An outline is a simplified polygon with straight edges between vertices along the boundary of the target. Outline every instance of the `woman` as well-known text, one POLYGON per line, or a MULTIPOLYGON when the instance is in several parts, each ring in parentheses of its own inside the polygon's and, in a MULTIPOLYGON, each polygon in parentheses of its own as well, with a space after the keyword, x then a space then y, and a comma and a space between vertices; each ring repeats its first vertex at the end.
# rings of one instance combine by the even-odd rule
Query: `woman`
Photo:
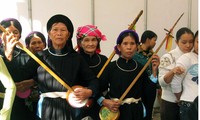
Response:
POLYGON ((103 40, 103 41, 107 39, 106 38, 104 34, 103 36, 99 29, 95 26, 91 25, 86 25, 78 28, 77 32, 77 36, 78 52, 84 57, 87 62, 89 66, 95 74, 96 75, 97 75, 103 66, 107 59, 107 57, 101 54, 98 54, 101 52, 100 47, 100 41, 103 40))
POLYGON ((158 55, 153 55, 153 49, 156 44, 157 36, 154 32, 150 30, 146 30, 142 35, 141 39, 140 44, 138 47, 137 53, 132 57, 144 66, 152 55, 152 60, 151 62, 155 64, 151 64, 147 67, 146 71, 149 77, 148 81, 149 79, 150 81, 148 87, 149 88, 148 93, 149 96, 146 96, 149 97, 142 101, 145 105, 145 106, 147 113, 147 117, 146 115, 145 120, 151 120, 152 118, 152 113, 155 99, 156 95, 156 89, 158 82, 158 67, 160 63, 160 59, 158 55))
POLYGON ((41 32, 35 31, 32 32, 31 31, 25 39, 25 42, 26 46, 32 53, 36 53, 40 51, 43 51, 45 49, 46 45, 46 40, 44 36, 41 32))
POLYGON ((139 40, 137 33, 131 30, 126 30, 122 31, 117 39, 117 43, 116 50, 120 57, 115 61, 111 62, 106 69, 103 74, 102 79, 100 82, 101 89, 104 91, 104 90, 109 88, 108 94, 106 98, 101 97, 100 99, 102 104, 115 113, 119 108, 120 114, 119 120, 142 120, 144 116, 143 110, 142 97, 145 96, 144 93, 147 82, 148 76, 146 72, 142 73, 138 80, 125 97, 121 104, 119 101, 112 100, 115 98, 119 99, 143 67, 142 65, 132 58, 135 53, 136 53, 139 40))
MULTIPOLYGON (((102 40, 106 40, 106 38, 96 26, 90 25, 86 25, 78 28, 77 32, 77 36, 78 51, 84 58, 88 64, 90 69, 93 71, 96 76, 98 75, 103 66, 107 60, 107 57, 99 53, 101 52, 100 47, 100 41, 102 40)), ((99 119, 99 115, 98 115, 100 108, 96 101, 96 98, 93 98, 93 103, 92 108, 89 108, 89 110, 83 110, 85 111, 87 116, 90 116, 93 120, 97 120, 99 119)))
MULTIPOLYGON (((177 101, 180 101, 180 118, 181 120, 185 120, 186 118, 185 113, 186 115, 188 111, 192 105, 193 101, 198 97, 198 59, 198 30, 195 34, 194 45, 194 50, 190 52, 183 55, 177 60, 176 67, 180 67, 184 72, 181 74, 176 74, 174 77, 174 78, 171 83, 172 90, 175 95, 177 99, 177 101)), ((191 120, 197 120, 198 114, 194 114, 196 113, 194 110, 193 117, 195 117, 191 120)))
POLYGON ((7 68, 1 56, 0 59, 0 75, 1 81, 3 85, 6 88, 6 92, 4 96, 3 108, 1 108, 0 113, 0 120, 10 120, 11 113, 14 100, 16 91, 16 87, 11 76, 10 77, 10 73, 9 73, 7 68))
MULTIPOLYGON (((82 85, 84 87, 80 88, 74 89, 73 94, 74 92, 74 99, 81 102, 91 97, 95 97, 98 91, 98 81, 95 76, 89 68, 83 57, 78 54, 78 53, 74 51, 72 44, 72 37, 74 29, 72 22, 69 18, 60 14, 58 14, 53 16, 48 20, 47 25, 47 29, 49 40, 49 47, 37 56, 48 66, 70 86, 78 85, 82 85)), ((67 89, 64 87, 42 67, 38 64, 31 58, 26 65, 21 69, 21 73, 22 79, 31 78, 35 76, 37 77, 38 86, 41 93, 40 98, 38 105, 38 116, 43 120, 50 120, 48 119, 57 120, 69 120, 71 119, 76 120, 80 120, 82 117, 82 113, 77 109, 70 106, 66 99, 66 95, 67 89)), ((13 47, 17 42, 13 39, 7 37, 6 41, 14 43, 9 46, 5 45, 8 49, 13 47)), ((8 60, 12 60, 11 52, 6 53, 8 60)), ((12 61, 9 63, 12 64, 12 61)))
MULTIPOLYGON (((26 105, 23 95, 19 94, 18 93, 23 93, 32 86, 34 85, 34 80, 30 79, 28 80, 24 80, 20 79, 20 73, 17 73, 15 70, 14 66, 15 64, 18 68, 19 67, 23 65, 28 61, 29 57, 26 53, 19 48, 18 47, 14 47, 13 53, 12 55, 15 62, 14 65, 7 64, 7 61, 5 61, 5 62, 10 74, 12 77, 15 83, 17 89, 17 94, 14 101, 11 117, 11 120, 27 120, 27 119, 31 120, 33 119, 33 115, 26 105)), ((10 18, 2 20, 0 24, 8 31, 16 41, 19 41, 21 37, 22 29, 20 22, 16 19, 12 18, 10 18)), ((3 42, 0 48, 0 54, 4 56, 4 49, 5 43, 2 41, 3 42)), ((2 36, 2 30, 0 33, 2 36)), ((0 87, 1 89, 4 87, 0 87)))
MULTIPOLYGON (((32 31, 34 32, 30 32, 25 39, 25 43, 27 48, 33 53, 36 54, 36 53, 44 50, 46 46, 46 40, 44 36, 41 32, 37 31, 32 31)), ((31 111, 32 111, 35 118, 37 118, 36 114, 37 112, 37 105, 39 98, 39 94, 37 82, 35 82, 33 86, 32 86, 30 90, 31 90, 31 93, 26 100, 26 103, 31 111)), ((29 57, 28 53, 27 56, 29 57)), ((36 79, 38 78, 33 78, 36 79)))
POLYGON ((193 47, 194 37, 193 32, 189 29, 185 27, 183 27, 178 30, 176 34, 176 41, 177 47, 173 50, 170 51, 170 52, 163 55, 160 60, 159 73, 159 82, 162 89, 161 104, 161 120, 179 120, 179 107, 177 103, 177 100, 175 96, 172 91, 171 86, 171 81, 172 81, 175 74, 180 74, 184 72, 176 66, 177 59, 182 55, 191 51, 193 47))

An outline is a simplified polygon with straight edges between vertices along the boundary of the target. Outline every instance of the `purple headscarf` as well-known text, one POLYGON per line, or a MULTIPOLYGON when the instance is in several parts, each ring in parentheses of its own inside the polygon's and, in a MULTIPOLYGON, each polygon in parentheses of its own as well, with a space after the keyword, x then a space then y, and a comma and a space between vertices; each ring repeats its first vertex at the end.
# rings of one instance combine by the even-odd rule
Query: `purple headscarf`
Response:
POLYGON ((116 44, 118 44, 114 47, 116 54, 120 55, 121 54, 119 50, 117 49, 117 45, 120 44, 122 43, 124 38, 130 35, 135 38, 136 45, 137 44, 139 44, 139 37, 137 33, 135 31, 131 30, 125 30, 121 32, 118 37, 116 43, 116 44))

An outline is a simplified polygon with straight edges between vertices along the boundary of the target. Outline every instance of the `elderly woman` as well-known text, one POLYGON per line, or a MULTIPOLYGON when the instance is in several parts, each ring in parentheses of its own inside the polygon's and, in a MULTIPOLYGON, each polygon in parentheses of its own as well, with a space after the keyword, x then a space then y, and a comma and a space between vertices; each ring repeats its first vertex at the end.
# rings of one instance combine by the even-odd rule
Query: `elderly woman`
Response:
MULTIPOLYGON (((46 39, 45 37, 41 32, 37 31, 32 31, 34 32, 30 32, 25 39, 26 46, 31 52, 35 54, 36 53, 44 50, 46 46, 46 39)), ((27 99, 26 98, 26 103, 34 115, 34 117, 38 117, 36 116, 37 110, 37 105, 39 98, 39 94, 37 82, 36 83, 35 81, 34 86, 32 86, 30 90, 31 90, 31 92, 27 99)), ((29 56, 28 53, 27 56, 29 56)), ((33 78, 36 79, 38 78, 33 78)))
MULTIPOLYGON (((99 53, 101 52, 100 45, 101 40, 105 41, 106 39, 105 35, 103 35, 99 29, 96 26, 92 25, 86 25, 78 28, 77 32, 77 36, 78 51, 84 58, 88 64, 90 69, 93 71, 96 76, 97 76, 107 60, 107 57, 99 53)), ((100 107, 97 103, 95 98, 93 98, 94 100, 92 107, 88 110, 84 110, 86 113, 87 118, 89 116, 94 120, 98 120, 99 118, 99 113, 100 107)))
POLYGON ((30 32, 25 39, 26 46, 31 52, 36 53, 40 51, 43 51, 45 49, 46 45, 46 40, 44 36, 41 32, 35 31, 31 32, 30 32))
POLYGON ((103 35, 99 29, 95 26, 91 25, 86 25, 78 28, 77 32, 77 36, 78 52, 84 57, 87 62, 89 66, 93 71, 96 75, 97 75, 103 66, 107 59, 107 57, 99 53, 101 52, 100 45, 101 40, 105 41, 106 39, 105 35, 103 35))
MULTIPOLYGON (((54 71, 56 72, 56 74, 62 78, 62 80, 70 86, 81 85, 84 87, 73 90, 75 101, 81 102, 87 99, 92 96, 95 97, 98 91, 98 81, 83 58, 78 53, 74 51, 72 44, 72 37, 74 29, 72 22, 69 18, 60 14, 58 14, 53 16, 48 20, 47 25, 47 29, 49 40, 48 48, 38 55, 41 60, 54 71)), ((33 60, 31 58, 26 65, 21 69, 21 73, 22 79, 30 78, 36 76, 37 76, 37 80, 40 92, 41 92, 40 99, 38 105, 38 116, 43 120, 69 120, 73 119, 74 120, 78 120, 82 118, 82 114, 78 108, 72 108, 66 100, 66 93, 68 90, 64 87, 42 67, 33 60)), ((10 53, 8 49, 7 56, 8 60, 11 60, 10 64, 12 64, 12 48, 17 42, 13 39, 11 37, 7 37, 7 41, 13 43, 8 46, 6 44, 7 48, 11 48, 10 53)))

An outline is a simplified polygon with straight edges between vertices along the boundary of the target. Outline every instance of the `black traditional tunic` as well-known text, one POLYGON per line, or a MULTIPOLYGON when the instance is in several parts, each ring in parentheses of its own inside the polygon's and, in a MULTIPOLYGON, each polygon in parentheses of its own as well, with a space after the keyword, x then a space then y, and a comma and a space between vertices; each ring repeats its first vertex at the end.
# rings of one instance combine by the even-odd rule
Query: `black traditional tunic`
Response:
MULTIPOLYGON (((20 49, 16 47, 14 49, 13 56, 13 60, 14 62, 12 64, 8 63, 5 59, 4 62, 5 62, 9 72, 12 77, 14 81, 14 82, 18 82, 22 81, 21 77, 20 76, 20 72, 15 70, 15 68, 18 68, 23 65, 28 61, 29 57, 25 52, 20 49)), ((14 101, 11 116, 11 120, 34 120, 33 114, 31 112, 25 104, 25 99, 21 98, 17 96, 16 96, 14 101)), ((3 46, 1 46, 0 51, 1 55, 5 56, 4 55, 4 51, 3 46)), ((0 87, 1 92, 4 92, 5 87, 2 87, 2 82, 0 87)), ((3 100, 3 99, 0 99, 2 104, 3 100)), ((0 107, 2 107, 1 105, 0 107)))
MULTIPOLYGON (((62 50, 58 51, 52 48, 48 48, 48 49, 44 51, 39 53, 40 59, 54 71, 57 75, 61 77, 63 81, 67 83, 69 86, 80 85, 84 86, 92 90, 93 91, 93 95, 92 96, 96 95, 98 91, 98 81, 95 76, 89 68, 82 56, 75 52, 68 52, 67 46, 66 48, 65 46, 62 50)), ((42 101, 42 108, 41 119, 44 120, 70 120, 71 118, 74 120, 78 120, 82 118, 83 117, 79 110, 77 109, 72 108, 65 99, 58 97, 59 98, 54 98, 44 97, 42 101)), ((41 93, 52 92, 65 92, 67 91, 65 87, 64 87, 51 76, 51 75, 32 59, 29 60, 27 64, 23 67, 21 72, 24 79, 32 77, 37 76, 39 89, 41 93)))
MULTIPOLYGON (((90 69, 93 71, 96 76, 97 76, 107 60, 107 57, 103 55, 99 54, 95 54, 91 56, 82 51, 80 53, 84 58, 88 64, 90 69)), ((86 116, 89 116, 93 118, 93 120, 98 120, 99 118, 99 113, 100 107, 96 101, 96 98, 92 98, 93 100, 93 105, 86 111, 84 112, 86 112, 86 116)))
POLYGON ((94 72, 95 75, 98 75, 99 72, 104 65, 107 60, 107 57, 103 55, 99 54, 95 54, 91 56, 83 52, 80 52, 80 53, 84 58, 88 64, 90 69, 94 72))
MULTIPOLYGON (((134 60, 128 60, 128 61, 120 57, 120 58, 115 61, 110 63, 107 68, 103 74, 103 79, 102 83, 100 80, 101 89, 104 90, 108 88, 110 89, 108 93, 109 99, 112 98, 117 98, 119 99, 131 83, 141 70, 143 66, 134 60)), ((141 101, 140 100, 137 104, 135 103, 121 105, 119 109, 120 111, 120 116, 119 120, 142 120, 143 118, 143 106, 141 101)), ((136 99, 143 98, 144 91, 146 90, 145 86, 146 82, 146 79, 148 79, 148 76, 146 72, 144 72, 140 77, 135 84, 128 93, 125 97, 124 99, 129 98, 134 98, 136 99)))

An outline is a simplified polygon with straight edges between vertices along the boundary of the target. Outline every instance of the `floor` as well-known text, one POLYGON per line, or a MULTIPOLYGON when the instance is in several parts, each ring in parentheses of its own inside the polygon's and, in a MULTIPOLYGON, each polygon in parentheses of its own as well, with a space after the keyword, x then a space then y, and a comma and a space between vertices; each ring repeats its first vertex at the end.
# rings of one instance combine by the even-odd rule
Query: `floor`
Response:
POLYGON ((153 119, 151 120, 160 120, 160 107, 155 107, 154 110, 153 115, 153 119))

